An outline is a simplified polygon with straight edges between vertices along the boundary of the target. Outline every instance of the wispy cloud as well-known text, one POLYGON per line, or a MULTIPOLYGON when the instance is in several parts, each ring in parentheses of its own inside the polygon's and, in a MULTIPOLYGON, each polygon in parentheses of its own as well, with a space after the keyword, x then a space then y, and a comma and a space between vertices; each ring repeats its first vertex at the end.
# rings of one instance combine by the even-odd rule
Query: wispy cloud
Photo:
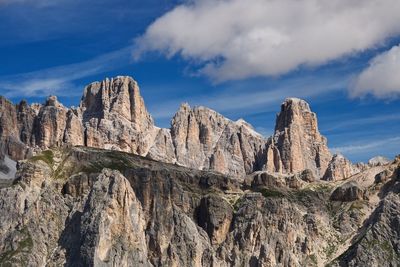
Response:
POLYGON ((84 62, 35 71, 33 72, 0 77, 0 94, 1 94, 7 97, 21 97, 44 96, 51 94, 65 95, 66 94, 70 95, 71 91, 74 87, 74 81, 97 74, 103 73, 128 64, 131 63, 130 56, 131 47, 125 47, 125 48, 105 54, 84 62))
POLYGON ((65 2, 65 0, 0 0, 0 5, 4 5, 21 4, 27 4, 38 7, 46 7, 56 5, 62 2, 65 2))
POLYGON ((213 109, 221 113, 235 113, 244 116, 260 112, 261 109, 264 112, 274 112, 278 110, 279 106, 286 97, 312 98, 335 91, 345 90, 347 82, 349 77, 342 76, 338 80, 335 74, 327 77, 321 76, 303 76, 299 78, 294 78, 276 81, 277 82, 266 81, 265 83, 259 82, 255 85, 250 85, 244 82, 240 85, 233 88, 229 86, 219 90, 215 90, 212 94, 193 97, 181 98, 177 98, 150 106, 151 113, 157 119, 171 118, 178 108, 181 103, 187 102, 191 105, 202 105, 213 109), (273 84, 271 89, 271 83, 273 84))
POLYGON ((373 152, 382 153, 386 155, 392 154, 392 156, 398 152, 398 148, 400 144, 400 136, 392 137, 373 141, 369 140, 363 140, 358 144, 347 145, 339 147, 335 147, 331 149, 333 152, 353 156, 351 155, 369 154, 373 154, 373 152))
POLYGON ((337 118, 329 123, 331 126, 327 128, 324 128, 324 132, 329 132, 340 129, 344 128, 348 128, 357 126, 361 126, 370 125, 389 122, 392 123, 396 123, 394 122, 400 120, 400 114, 386 114, 384 115, 379 115, 371 117, 365 118, 359 118, 347 120, 342 118, 342 119, 337 118))

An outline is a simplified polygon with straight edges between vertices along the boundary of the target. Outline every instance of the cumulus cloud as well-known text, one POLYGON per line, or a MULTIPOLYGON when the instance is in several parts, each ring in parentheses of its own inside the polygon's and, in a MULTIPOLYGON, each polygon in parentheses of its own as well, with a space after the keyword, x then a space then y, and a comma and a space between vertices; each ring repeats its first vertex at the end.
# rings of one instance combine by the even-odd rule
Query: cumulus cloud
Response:
POLYGON ((400 95, 400 45, 391 48, 390 50, 378 55, 372 59, 368 67, 360 73, 351 86, 351 95, 355 97, 371 94, 379 98, 388 98, 400 95))
POLYGON ((157 51, 169 56, 180 55, 199 66, 199 72, 219 81, 240 79, 257 76, 272 76, 284 74, 301 66, 315 66, 380 45, 389 37, 400 34, 398 23, 400 19, 400 0, 367 0, 361 1, 351 0, 194 0, 180 5, 162 16, 149 26, 144 34, 136 40, 135 58, 140 58, 145 52, 157 51))

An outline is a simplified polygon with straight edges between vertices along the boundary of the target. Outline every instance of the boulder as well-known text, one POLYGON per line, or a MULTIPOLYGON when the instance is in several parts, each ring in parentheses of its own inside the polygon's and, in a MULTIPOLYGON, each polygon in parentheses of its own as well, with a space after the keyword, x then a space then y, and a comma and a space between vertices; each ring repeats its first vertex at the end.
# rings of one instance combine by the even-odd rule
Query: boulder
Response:
POLYGON ((365 192, 356 182, 352 181, 343 184, 336 188, 331 195, 330 199, 334 201, 348 202, 357 200, 361 200, 364 198, 365 192))

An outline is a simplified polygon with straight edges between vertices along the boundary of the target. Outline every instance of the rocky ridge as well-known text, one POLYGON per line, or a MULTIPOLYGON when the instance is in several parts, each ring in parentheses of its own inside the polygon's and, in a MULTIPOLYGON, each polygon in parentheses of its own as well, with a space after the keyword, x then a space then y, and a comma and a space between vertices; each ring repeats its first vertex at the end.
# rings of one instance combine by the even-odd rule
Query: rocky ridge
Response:
POLYGON ((348 181, 329 182, 310 179, 311 172, 291 178, 285 183, 264 181, 285 181, 286 176, 263 178, 257 175, 248 178, 249 182, 226 177, 216 172, 194 170, 121 152, 83 147, 49 149, 19 164, 17 178, 12 186, 0 189, 0 266, 23 266, 27 263, 37 266, 286 266, 361 266, 392 266, 398 263, 400 252, 397 246, 397 215, 400 167, 398 161, 385 166, 375 166, 355 176, 348 181), (386 171, 389 176, 385 182, 376 182, 375 176, 386 171), (302 180, 295 187, 292 179, 302 180), (355 190, 346 190, 356 186, 362 194, 355 190), (370 252, 370 246, 374 246, 374 252, 370 252), (342 188, 341 194, 334 193, 342 188))
POLYGON ((183 104, 173 118, 169 129, 162 129, 155 126, 152 118, 146 109, 137 84, 131 77, 120 76, 115 78, 93 83, 85 88, 79 107, 66 108, 53 96, 49 97, 44 105, 36 104, 28 105, 24 100, 15 105, 3 98, 0 99, 0 139, 4 153, 16 160, 27 158, 41 150, 66 145, 80 145, 128 152, 165 162, 203 170, 212 170, 240 178, 255 171, 265 170, 272 173, 294 174, 308 169, 312 171, 315 177, 329 179, 342 179, 358 171, 347 161, 337 161, 328 150, 326 138, 319 133, 316 116, 305 101, 293 98, 286 99, 277 118, 274 135, 267 139, 255 132, 251 125, 242 120, 232 121, 214 111, 204 107, 191 107, 187 104, 183 104), (336 169, 352 169, 349 171, 333 171, 336 169))
POLYGON ((184 103, 173 118, 169 129, 158 129, 146 109, 136 82, 131 77, 118 77, 86 86, 79 108, 66 108, 54 97, 49 97, 43 105, 36 104, 28 105, 24 100, 16 105, 0 97, 0 266, 274 266, 396 266, 400 264, 399 227, 400 158, 390 161, 377 158, 366 164, 354 165, 341 155, 332 155, 327 146, 327 140, 319 132, 316 116, 305 101, 293 98, 285 100, 277 117, 274 135, 267 139, 255 132, 251 125, 242 120, 232 121, 205 107, 192 107, 184 103))

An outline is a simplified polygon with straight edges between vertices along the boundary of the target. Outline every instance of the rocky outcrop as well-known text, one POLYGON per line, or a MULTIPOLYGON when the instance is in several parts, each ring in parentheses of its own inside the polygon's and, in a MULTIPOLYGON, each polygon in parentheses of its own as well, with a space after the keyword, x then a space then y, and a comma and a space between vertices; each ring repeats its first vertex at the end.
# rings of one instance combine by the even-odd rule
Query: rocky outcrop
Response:
POLYGON ((365 195, 365 191, 355 182, 353 181, 349 181, 351 182, 346 182, 345 184, 341 185, 334 190, 332 194, 330 199, 334 201, 339 201, 346 202, 350 201, 361 200, 363 199, 365 195))
POLYGON ((68 109, 58 102, 57 98, 54 96, 50 96, 43 107, 41 107, 38 115, 36 118, 34 126, 35 142, 36 146, 47 148, 57 146, 61 146, 63 143, 64 135, 66 128, 67 115, 68 109))
POLYGON ((400 226, 399 224, 400 212, 399 208, 400 204, 400 198, 398 194, 390 193, 385 199, 381 201, 375 212, 371 215, 365 226, 354 239, 354 244, 335 261, 331 266, 398 266, 400 259, 400 250, 398 244, 400 237, 400 226))
POLYGON ((379 166, 386 165, 390 163, 390 160, 382 156, 378 156, 374 157, 368 160, 368 165, 371 166, 379 166))
POLYGON ((169 129, 163 129, 161 128, 157 130, 157 134, 155 138, 154 142, 146 156, 152 159, 163 162, 170 163, 176 163, 176 159, 175 148, 172 141, 171 132, 169 129))
MULTIPOLYGON (((357 243, 363 236, 355 238, 364 224, 379 224, 379 230, 390 243, 393 249, 388 255, 400 256, 395 246, 398 238, 394 231, 397 227, 393 211, 397 204, 396 199, 386 220, 370 214, 382 214, 367 198, 349 202, 335 201, 330 200, 332 186, 326 181, 313 181, 309 171, 291 175, 280 175, 290 180, 292 176, 305 186, 299 187, 284 183, 285 188, 276 187, 261 176, 249 187, 244 182, 213 172, 190 169, 173 164, 164 163, 127 153, 83 147, 65 147, 46 151, 28 160, 20 161, 16 182, 11 186, 0 189, 0 265, 10 265, 22 266, 28 262, 36 266, 240 266, 323 266, 347 251, 351 251, 351 258, 346 256, 346 261, 363 262, 365 254, 372 255, 368 247, 357 243), (353 252, 355 245, 360 249, 353 252)), ((380 196, 390 202, 393 194, 370 190, 371 198, 380 196)), ((397 178, 392 178, 381 187, 398 191, 397 178)), ((368 242, 381 242, 380 236, 370 236, 368 242)), ((374 182, 371 178, 371 184, 365 184, 369 189, 374 182)), ((378 266, 390 266, 384 263, 378 266)))
POLYGON ((265 170, 272 172, 295 173, 307 169, 312 170, 316 177, 322 177, 325 172, 332 157, 327 146, 327 140, 319 133, 317 119, 315 113, 311 112, 309 105, 303 100, 293 98, 289 98, 282 104, 280 113, 278 114, 274 134, 268 142, 267 146, 265 170))
POLYGON ((375 183, 384 183, 388 181, 388 180, 392 178, 392 176, 396 174, 396 171, 390 170, 391 169, 386 169, 380 172, 381 173, 376 174, 374 178, 375 178, 375 183))
POLYGON ((233 217, 233 211, 231 206, 223 198, 211 195, 203 198, 200 202, 198 209, 197 216, 197 222, 207 233, 213 245, 218 245, 225 241, 228 234, 233 217))
POLYGON ((331 181, 335 181, 342 180, 346 178, 350 177, 360 172, 360 170, 355 166, 347 159, 342 155, 338 154, 335 154, 330 162, 323 177, 324 180, 331 181))
POLYGON ((44 149, 64 145, 62 144, 83 145, 126 151, 141 155, 146 155, 154 141, 157 131, 154 126, 152 118, 146 110, 136 82, 131 77, 116 77, 116 78, 93 83, 86 87, 79 107, 69 109, 60 104, 55 96, 50 96, 44 105, 34 104, 30 106, 23 100, 19 105, 14 105, 4 98, 0 99, 1 112, 0 123, 0 140, 5 144, 10 156, 15 159, 22 159, 27 157, 29 149, 36 148, 44 149))
POLYGON ((306 170, 293 175, 288 175, 276 173, 270 173, 263 171, 256 172, 246 177, 245 181, 246 185, 255 188, 263 187, 266 188, 281 188, 285 189, 290 188, 299 189, 305 186, 307 183, 315 181, 313 175, 310 170, 306 170))
POLYGON ((260 156, 264 147, 265 142, 262 136, 258 134, 246 123, 242 120, 234 122, 226 118, 214 111, 203 107, 198 107, 190 108, 188 104, 183 104, 173 118, 171 125, 171 132, 172 140, 175 150, 177 163, 184 166, 201 169, 208 169, 235 176, 241 176, 261 168, 260 156))
POLYGON ((143 98, 140 96, 138 84, 130 77, 118 77, 112 80, 107 79, 101 82, 95 82, 86 87, 80 105, 79 110, 82 114, 82 120, 85 130, 85 145, 95 147, 125 151, 134 153, 140 155, 146 155, 152 144, 156 133, 154 126, 153 120, 145 108, 143 98))
POLYGON ((8 156, 0 153, 0 180, 3 179, 13 179, 15 178, 16 170, 16 162, 9 158, 8 156))
POLYGON ((118 172, 109 170, 104 170, 94 184, 86 201, 80 223, 80 235, 82 240, 79 253, 82 260, 74 266, 102 266, 106 265, 113 266, 151 266, 147 258, 147 248, 145 240, 145 222, 141 204, 137 199, 134 192, 127 179, 118 172))
POLYGON ((152 118, 146 109, 137 84, 131 77, 119 76, 114 78, 92 83, 85 88, 79 107, 67 108, 60 104, 55 96, 50 96, 44 105, 35 104, 29 105, 24 100, 16 106, 4 98, 0 99, 1 108, 0 117, 0 138, 7 155, 16 160, 27 158, 41 150, 67 145, 94 147, 129 152, 156 160, 202 170, 211 170, 239 178, 256 171, 264 170, 270 173, 295 174, 305 170, 310 170, 315 178, 336 179, 347 178, 355 172, 351 163, 344 159, 332 156, 328 150, 326 138, 319 133, 316 116, 305 101, 294 98, 287 99, 283 104, 277 118, 274 135, 268 139, 255 132, 251 125, 243 120, 232 121, 212 110, 201 106, 192 108, 187 104, 183 104, 173 118, 170 129, 161 129, 155 126, 152 118))
POLYGON ((0 96, 0 145, 2 152, 9 156, 15 160, 23 159, 31 154, 32 149, 28 146, 32 145, 32 130, 34 122, 33 111, 23 100, 19 105, 14 105, 9 101, 3 97, 0 96))

